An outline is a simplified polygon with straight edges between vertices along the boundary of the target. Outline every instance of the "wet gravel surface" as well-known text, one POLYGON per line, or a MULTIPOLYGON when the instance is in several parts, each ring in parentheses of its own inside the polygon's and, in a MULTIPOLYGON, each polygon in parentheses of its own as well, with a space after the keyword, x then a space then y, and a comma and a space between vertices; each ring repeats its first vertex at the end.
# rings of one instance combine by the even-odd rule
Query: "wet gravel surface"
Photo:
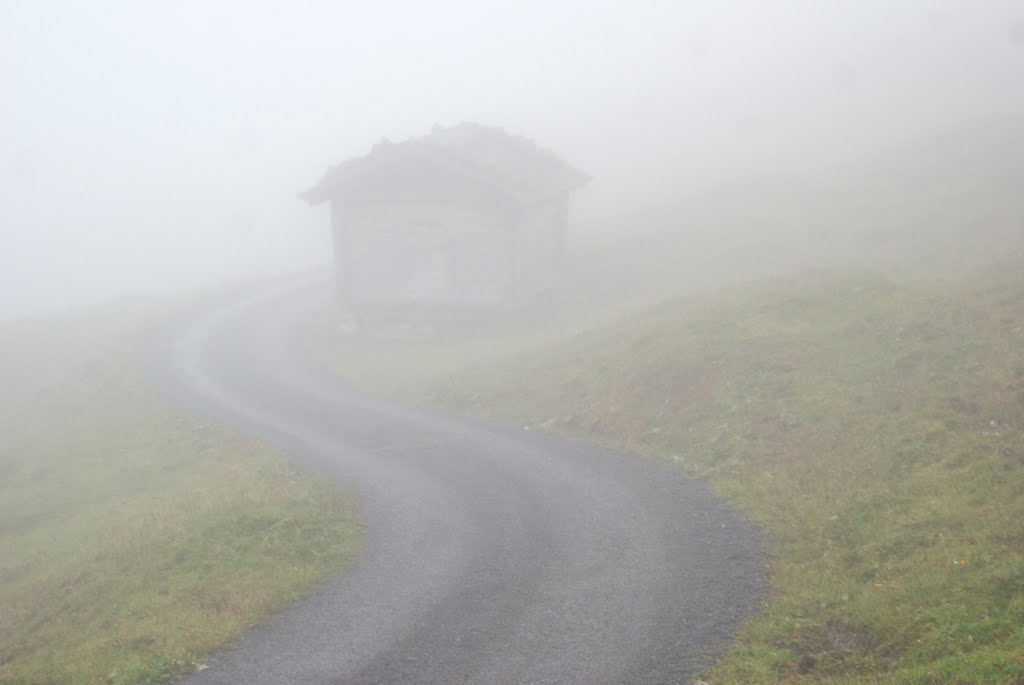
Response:
POLYGON ((299 465, 357 493, 366 530, 363 553, 345 573, 208 660, 208 668, 181 681, 189 685, 466 683, 686 683, 724 649, 743 619, 759 609, 766 587, 764 551, 758 531, 713 497, 703 482, 688 480, 667 464, 530 431, 510 429, 429 413, 363 397, 300 363, 293 351, 296 326, 327 300, 327 281, 308 278, 236 300, 182 326, 158 346, 155 369, 170 394, 193 409, 284 449, 299 465))

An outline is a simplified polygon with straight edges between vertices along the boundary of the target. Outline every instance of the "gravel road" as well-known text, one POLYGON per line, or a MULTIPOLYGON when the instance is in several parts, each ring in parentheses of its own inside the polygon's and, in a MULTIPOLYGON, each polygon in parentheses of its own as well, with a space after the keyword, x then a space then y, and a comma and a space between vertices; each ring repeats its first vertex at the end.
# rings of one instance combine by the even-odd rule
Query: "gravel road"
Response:
POLYGON ((364 551, 349 569, 309 599, 298 602, 208 661, 208 668, 183 680, 187 685, 470 683, 686 683, 722 649, 744 618, 758 609, 766 588, 764 552, 758 531, 713 498, 703 482, 687 480, 666 464, 530 431, 501 428, 407 408, 361 396, 301 363, 293 351, 295 328, 327 300, 326 280, 304 279, 241 298, 191 321, 167 339, 158 354, 158 373, 172 395, 193 409, 281 447, 302 467, 357 493, 366 530, 364 551))

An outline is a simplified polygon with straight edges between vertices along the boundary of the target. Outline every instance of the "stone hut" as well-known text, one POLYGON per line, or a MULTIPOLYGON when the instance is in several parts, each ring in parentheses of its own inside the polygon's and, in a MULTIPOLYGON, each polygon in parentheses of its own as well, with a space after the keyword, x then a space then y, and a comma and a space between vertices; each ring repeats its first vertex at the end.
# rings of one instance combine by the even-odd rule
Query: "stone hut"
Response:
POLYGON ((431 134, 397 143, 382 140, 365 155, 331 167, 317 184, 299 196, 312 205, 330 204, 337 292, 340 301, 357 320, 381 317, 393 320, 477 316, 493 310, 526 306, 556 289, 563 267, 569 196, 586 183, 589 178, 525 138, 512 135, 499 128, 466 122, 449 128, 435 127, 431 134))

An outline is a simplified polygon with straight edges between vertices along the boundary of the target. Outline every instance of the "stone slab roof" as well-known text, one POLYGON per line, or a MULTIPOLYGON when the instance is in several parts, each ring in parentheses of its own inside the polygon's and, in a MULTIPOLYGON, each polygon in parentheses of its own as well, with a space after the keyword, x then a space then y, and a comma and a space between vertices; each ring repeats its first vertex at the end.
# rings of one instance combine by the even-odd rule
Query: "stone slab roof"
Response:
POLYGON ((369 153, 331 167, 317 184, 301 194, 300 198, 314 205, 359 188, 368 178, 380 178, 391 170, 413 161, 443 168, 490 187, 515 203, 530 204, 573 191, 586 183, 589 177, 570 166, 552 153, 539 147, 529 139, 508 133, 501 128, 472 123, 463 123, 447 128, 437 126, 427 135, 396 143, 385 140, 374 146, 369 153))

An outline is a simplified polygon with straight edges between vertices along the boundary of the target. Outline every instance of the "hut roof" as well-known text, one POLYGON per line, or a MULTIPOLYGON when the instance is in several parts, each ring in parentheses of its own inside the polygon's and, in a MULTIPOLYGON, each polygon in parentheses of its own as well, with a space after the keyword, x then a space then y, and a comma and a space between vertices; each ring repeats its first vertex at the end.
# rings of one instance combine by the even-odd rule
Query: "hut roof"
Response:
POLYGON ((472 178, 493 188, 517 203, 528 204, 569 192, 585 184, 590 178, 573 168, 552 153, 539 147, 527 138, 510 134, 500 128, 473 123, 464 123, 446 128, 435 126, 430 134, 398 143, 384 140, 374 146, 369 153, 331 167, 316 185, 299 195, 310 204, 319 204, 335 196, 358 189, 367 179, 387 175, 389 170, 413 161, 443 168, 472 178))

